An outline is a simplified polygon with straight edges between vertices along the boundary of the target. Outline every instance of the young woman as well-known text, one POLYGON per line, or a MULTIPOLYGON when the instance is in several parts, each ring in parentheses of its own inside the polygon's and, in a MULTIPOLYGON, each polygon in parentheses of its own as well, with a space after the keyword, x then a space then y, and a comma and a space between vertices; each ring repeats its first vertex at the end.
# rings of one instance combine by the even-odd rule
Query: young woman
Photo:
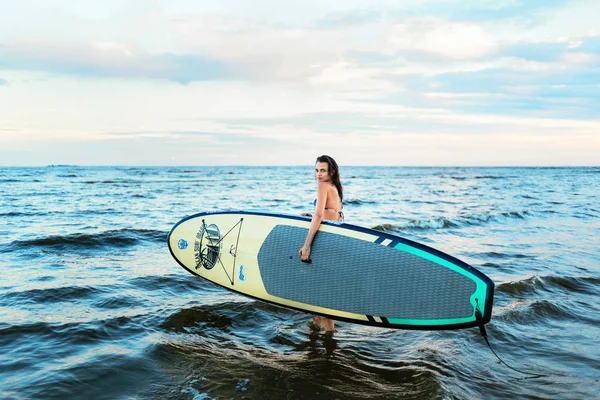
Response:
MULTIPOLYGON (((338 166, 334 159, 326 155, 317 158, 315 166, 315 175, 317 182, 317 197, 315 201, 315 209, 314 214, 306 213, 301 214, 312 218, 308 233, 303 247, 301 247, 299 252, 303 261, 309 259, 311 250, 310 247, 322 221, 322 220, 343 221, 342 204, 343 194, 343 190, 340 178, 338 166)), ((330 319, 314 316, 313 319, 313 324, 318 327, 322 327, 329 332, 334 332, 334 321, 330 319)))

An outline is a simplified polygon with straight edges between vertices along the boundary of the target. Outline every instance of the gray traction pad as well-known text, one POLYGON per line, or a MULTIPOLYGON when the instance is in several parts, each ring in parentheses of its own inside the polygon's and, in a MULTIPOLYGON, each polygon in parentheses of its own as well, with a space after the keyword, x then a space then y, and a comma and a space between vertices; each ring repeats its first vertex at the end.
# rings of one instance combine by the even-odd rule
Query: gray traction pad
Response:
POLYGON ((443 319, 472 317, 474 310, 469 300, 476 289, 476 284, 472 279, 436 263, 396 249, 345 236, 319 231, 314 240, 311 254, 312 264, 302 263, 298 252, 305 240, 308 229, 284 225, 277 225, 269 234, 260 249, 258 259, 261 274, 266 291, 271 295, 307 304, 353 313, 390 318, 411 319, 443 319))

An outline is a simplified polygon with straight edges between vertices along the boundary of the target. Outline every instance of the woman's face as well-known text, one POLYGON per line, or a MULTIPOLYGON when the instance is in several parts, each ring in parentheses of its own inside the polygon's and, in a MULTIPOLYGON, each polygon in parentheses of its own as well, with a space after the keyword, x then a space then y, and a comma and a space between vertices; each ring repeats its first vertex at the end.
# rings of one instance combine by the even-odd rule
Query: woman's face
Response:
POLYGON ((324 162, 317 162, 315 166, 315 174, 317 181, 321 182, 324 181, 330 181, 331 177, 329 173, 328 163, 324 162))

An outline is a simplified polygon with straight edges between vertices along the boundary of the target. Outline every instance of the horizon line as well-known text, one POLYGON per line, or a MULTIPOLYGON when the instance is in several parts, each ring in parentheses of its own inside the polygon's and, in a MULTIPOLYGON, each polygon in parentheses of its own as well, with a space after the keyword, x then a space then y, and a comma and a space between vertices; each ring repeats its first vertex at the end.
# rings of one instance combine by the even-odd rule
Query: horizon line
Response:
MULTIPOLYGON (((301 167, 305 167, 312 164, 267 165, 255 164, 250 165, 244 164, 229 164, 207 165, 162 165, 142 164, 138 165, 118 164, 48 164, 44 165, 0 165, 0 168, 67 168, 71 167, 84 168, 116 167, 121 168, 209 168, 221 167, 225 168, 232 167, 262 168, 267 167, 280 168, 301 167)), ((596 165, 570 165, 566 164, 544 165, 446 165, 400 165, 378 164, 349 164, 341 166, 341 168, 350 167, 360 167, 409 168, 600 168, 600 164, 596 165)))

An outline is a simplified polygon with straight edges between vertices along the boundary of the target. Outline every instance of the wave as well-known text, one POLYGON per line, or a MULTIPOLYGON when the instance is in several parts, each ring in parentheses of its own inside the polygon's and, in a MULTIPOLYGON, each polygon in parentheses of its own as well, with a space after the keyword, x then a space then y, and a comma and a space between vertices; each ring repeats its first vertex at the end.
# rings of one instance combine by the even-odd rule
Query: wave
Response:
POLYGON ((12 211, 10 212, 4 213, 0 213, 1 218, 2 217, 24 217, 35 216, 46 215, 49 213, 41 212, 18 212, 12 211))
POLYGON ((525 325, 530 325, 536 322, 551 320, 557 320, 576 319, 576 316, 567 305, 562 302, 551 299, 535 299, 528 302, 519 304, 513 304, 496 318, 503 320, 509 321, 525 325))
POLYGON ((244 331, 248 333, 255 330, 263 331, 265 327, 274 322, 273 315, 277 315, 277 319, 293 319, 298 316, 305 324, 305 314, 259 301, 222 301, 224 297, 220 296, 221 301, 215 304, 206 304, 177 310, 167 317, 160 326, 162 329, 183 333, 198 333, 208 330, 229 331, 233 328, 243 327, 244 331))
POLYGON ((167 232, 155 230, 137 229, 120 229, 118 230, 111 230, 94 234, 88 234, 78 233, 66 235, 49 236, 26 240, 18 240, 4 246, 3 251, 12 251, 25 248, 32 248, 43 249, 49 251, 62 251, 82 248, 91 250, 107 248, 135 246, 144 243, 161 243, 166 242, 167 232))
POLYGON ((130 309, 136 307, 141 306, 141 300, 137 297, 130 295, 121 293, 117 294, 113 294, 101 299, 94 302, 93 306, 100 309, 130 309))
POLYGON ((125 316, 112 317, 114 318, 100 319, 96 320, 92 323, 54 323, 38 322, 15 325, 4 324, 0 324, 0 344, 15 342, 21 340, 26 337, 33 341, 38 336, 40 341, 46 342, 52 340, 58 341, 63 345, 71 344, 74 345, 88 345, 99 340, 108 340, 113 341, 117 338, 125 337, 130 334, 139 333, 142 329, 139 322, 144 316, 129 317, 125 316))
POLYGON ((376 201, 365 200, 357 199, 347 199, 343 200, 343 205, 354 205, 373 204, 378 204, 378 202, 376 201))
MULTIPOLYGON (((229 331, 236 321, 248 321, 244 329, 248 329, 250 325, 260 324, 260 310, 256 307, 255 302, 223 302, 223 303, 203 305, 179 310, 167 318, 160 327, 166 330, 183 333, 198 332, 207 329, 215 329, 221 331, 229 331)), ((263 323, 267 323, 266 319, 263 323)))
POLYGON ((191 328, 215 328, 219 330, 227 330, 233 324, 233 319, 224 312, 230 312, 234 310, 231 305, 225 309, 220 305, 222 307, 205 306, 179 310, 174 314, 168 317, 161 327, 166 330, 182 333, 188 333, 191 328))
POLYGON ((413 220, 405 224, 400 225, 392 224, 383 224, 372 227, 372 229, 381 231, 386 232, 400 232, 413 229, 417 230, 438 229, 457 227, 458 225, 445 218, 436 218, 438 219, 424 221, 418 220, 413 220))
MULTIPOLYGON (((106 179, 104 180, 92 180, 80 181, 80 183, 91 185, 98 185, 102 184, 113 185, 123 185, 123 186, 136 184, 140 184, 145 183, 150 181, 131 179, 106 179)), ((158 181, 151 181, 154 182, 160 182, 158 181)))
POLYGON ((505 220, 518 219, 524 219, 531 214, 527 211, 513 211, 509 212, 504 212, 496 214, 487 213, 483 213, 463 215, 455 218, 450 218, 442 217, 424 220, 416 219, 400 225, 392 224, 384 224, 373 227, 373 229, 384 231, 392 231, 418 230, 441 229, 454 228, 468 226, 478 226, 493 222, 501 222, 505 220))
MULTIPOLYGON (((75 211, 64 211, 56 210, 44 212, 26 212, 12 211, 5 213, 0 213, 0 217, 26 217, 49 216, 56 216, 69 218, 72 216, 76 216, 95 215, 93 216, 102 215, 110 215, 112 216, 117 215, 124 214, 124 211, 110 208, 111 209, 82 209, 75 211)), ((139 196, 133 195, 134 198, 139 196)))
POLYGON ((38 334, 41 335, 50 335, 54 333, 54 327, 50 324, 42 322, 36 322, 34 323, 18 325, 12 325, 4 323, 0 323, 0 342, 4 340, 8 341, 13 340, 17 340, 25 335, 29 335, 29 336, 38 334))
POLYGON ((514 297, 527 296, 532 294, 547 293, 557 294, 558 293, 578 293, 592 295, 596 295, 600 289, 600 279, 595 277, 580 277, 558 276, 553 275, 543 277, 538 275, 519 281, 503 283, 497 286, 495 290, 499 293, 503 293, 514 297))
POLYGON ((488 179, 492 180, 499 179, 499 180, 511 178, 515 178, 515 176, 504 176, 486 175, 483 175, 479 176, 475 176, 474 179, 488 179))
POLYGON ((501 253, 491 251, 493 252, 490 252, 478 253, 478 257, 482 258, 501 259, 516 259, 535 258, 535 256, 533 256, 517 253, 511 253, 505 252, 501 253))
POLYGON ((574 218, 586 220, 597 218, 597 213, 590 213, 582 211, 578 211, 573 214, 573 216, 574 218))
POLYGON ((172 275, 163 275, 138 277, 128 280, 128 284, 137 289, 144 291, 148 290, 165 292, 170 295, 177 296, 187 294, 191 291, 198 291, 202 290, 205 293, 217 291, 222 291, 220 287, 207 280, 198 277, 194 277, 182 270, 172 275))
POLYGON ((74 286, 70 287, 64 287, 40 289, 33 289, 17 292, 9 292, 4 294, 0 297, 3 301, 14 302, 20 305, 24 304, 33 303, 46 304, 59 302, 77 300, 93 297, 103 292, 103 289, 99 289, 98 287, 80 286, 74 286))
POLYGON ((378 225, 372 228, 373 229, 382 231, 387 232, 402 231, 414 229, 417 230, 436 229, 440 229, 458 227, 459 225, 453 222, 449 219, 441 217, 442 218, 438 218, 429 220, 413 220, 407 223, 400 225, 390 224, 386 224, 378 225))
POLYGON ((82 183, 89 184, 109 184, 122 183, 123 181, 105 180, 100 181, 88 180, 89 181, 85 181, 82 183))
POLYGON ((600 278, 589 276, 559 276, 555 275, 543 276, 536 275, 519 281, 502 283, 496 286, 496 296, 503 294, 511 298, 509 304, 500 308, 497 316, 500 320, 509 321, 525 325, 530 325, 540 321, 547 325, 551 321, 571 320, 580 323, 597 324, 597 319, 591 311, 600 286, 600 278), (587 295, 590 300, 588 302, 582 295, 587 295))
POLYGON ((593 309, 593 301, 588 302, 579 300, 575 301, 571 300, 570 296, 566 294, 559 297, 556 296, 543 298, 521 299, 512 302, 499 310, 494 318, 502 321, 506 321, 530 327, 537 325, 542 327, 547 330, 549 326, 564 327, 564 321, 570 321, 576 324, 581 324, 592 326, 597 325, 597 317, 589 310, 593 309))
POLYGON ((174 169, 169 169, 164 172, 169 173, 178 173, 182 174, 197 173, 203 173, 203 170, 199 168, 200 169, 184 169, 172 168, 174 169))

